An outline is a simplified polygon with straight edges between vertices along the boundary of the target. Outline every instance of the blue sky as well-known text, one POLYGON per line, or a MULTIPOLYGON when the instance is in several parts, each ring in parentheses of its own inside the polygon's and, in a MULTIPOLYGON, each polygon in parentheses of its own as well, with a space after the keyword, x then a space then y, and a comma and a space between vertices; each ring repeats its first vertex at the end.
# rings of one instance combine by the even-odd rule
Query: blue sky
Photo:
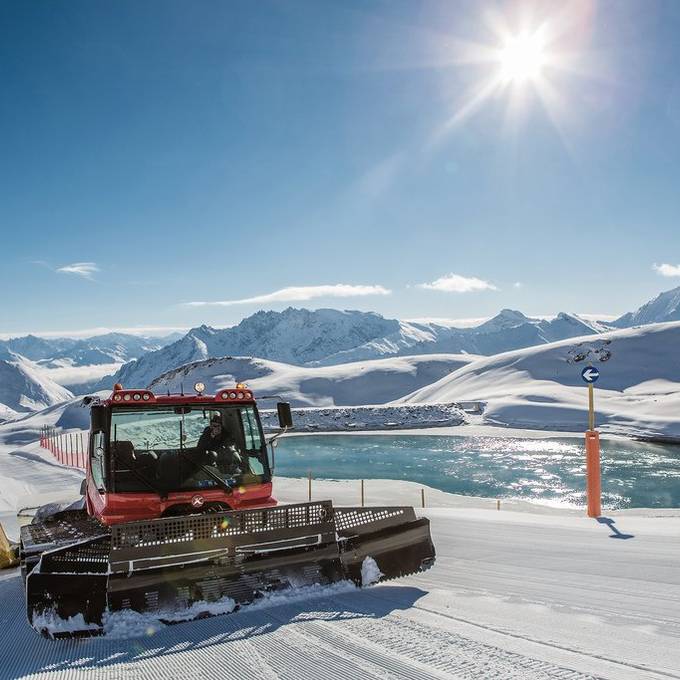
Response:
POLYGON ((227 325, 261 308, 283 309, 287 305, 375 310, 391 317, 477 318, 510 306, 529 314, 576 313, 619 314, 680 283, 680 42, 680 2, 572 2, 569 12, 556 13, 558 3, 365 1, 357 2, 77 2, 63 2, 0 2, 0 233, 0 333, 111 328, 227 325), (470 109, 472 98, 499 70, 495 59, 506 38, 549 27, 540 81, 505 82, 470 109))

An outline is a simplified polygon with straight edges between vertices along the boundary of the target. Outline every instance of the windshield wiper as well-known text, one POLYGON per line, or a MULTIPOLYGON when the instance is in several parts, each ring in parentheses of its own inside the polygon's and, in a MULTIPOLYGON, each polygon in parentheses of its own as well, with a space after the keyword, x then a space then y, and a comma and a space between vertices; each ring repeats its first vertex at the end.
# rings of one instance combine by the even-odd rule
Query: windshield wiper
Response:
POLYGON ((226 491, 232 493, 233 487, 218 474, 208 466, 197 462, 182 450, 178 450, 181 457, 189 462, 195 467, 201 470, 214 480, 226 491))

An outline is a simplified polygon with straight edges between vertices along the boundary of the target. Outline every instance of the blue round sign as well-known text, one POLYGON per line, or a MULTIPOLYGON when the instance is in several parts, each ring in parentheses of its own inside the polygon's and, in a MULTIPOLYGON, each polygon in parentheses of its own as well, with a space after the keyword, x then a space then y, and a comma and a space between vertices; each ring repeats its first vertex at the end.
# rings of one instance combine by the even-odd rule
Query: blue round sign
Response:
POLYGON ((581 375, 582 379, 587 383, 592 383, 596 382, 600 375, 599 369, 589 366, 582 370, 581 375))

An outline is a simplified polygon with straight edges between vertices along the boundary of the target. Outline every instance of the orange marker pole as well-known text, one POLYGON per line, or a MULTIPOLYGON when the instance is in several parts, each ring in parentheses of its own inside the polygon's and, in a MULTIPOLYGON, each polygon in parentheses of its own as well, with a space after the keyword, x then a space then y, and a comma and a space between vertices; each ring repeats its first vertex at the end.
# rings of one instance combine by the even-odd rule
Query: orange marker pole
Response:
POLYGON ((597 517, 601 516, 601 476, 599 432, 592 430, 588 430, 585 435, 586 455, 586 475, 587 497, 587 513, 589 517, 597 517))

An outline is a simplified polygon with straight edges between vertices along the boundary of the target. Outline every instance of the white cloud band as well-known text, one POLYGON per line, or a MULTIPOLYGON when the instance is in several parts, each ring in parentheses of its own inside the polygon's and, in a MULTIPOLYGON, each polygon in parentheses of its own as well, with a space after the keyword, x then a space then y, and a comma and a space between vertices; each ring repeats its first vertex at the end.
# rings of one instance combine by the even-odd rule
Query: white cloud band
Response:
POLYGON ((659 265, 655 264, 654 263, 653 268, 656 272, 665 277, 680 277, 680 265, 674 265, 663 263, 659 265))
POLYGON ((429 283, 418 284, 418 287, 423 289, 459 293, 473 292, 487 290, 498 290, 496 286, 489 282, 475 277, 465 277, 457 274, 451 273, 429 283))
POLYGON ((288 287, 266 294, 243 299, 219 301, 195 301, 184 303, 184 305, 194 307, 217 306, 229 306, 255 304, 263 304, 275 302, 297 302, 326 297, 337 298, 369 296, 374 295, 388 295, 392 292, 381 285, 364 285, 335 284, 331 285, 307 286, 288 287))

